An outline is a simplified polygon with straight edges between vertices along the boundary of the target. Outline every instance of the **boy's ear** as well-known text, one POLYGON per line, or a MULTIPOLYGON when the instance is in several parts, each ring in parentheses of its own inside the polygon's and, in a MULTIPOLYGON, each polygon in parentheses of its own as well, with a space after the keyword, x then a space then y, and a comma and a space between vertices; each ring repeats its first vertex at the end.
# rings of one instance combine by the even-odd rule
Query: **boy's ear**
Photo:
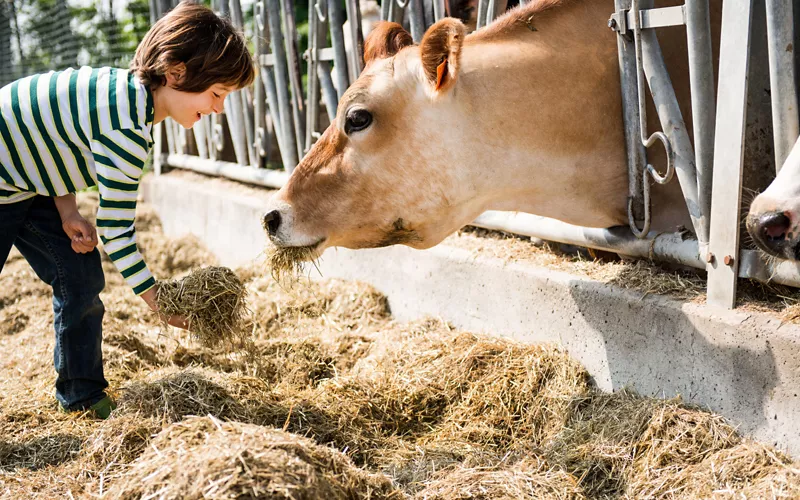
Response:
POLYGON ((437 92, 444 92, 451 88, 456 81, 459 65, 459 57, 465 34, 465 28, 462 22, 453 18, 444 18, 431 26, 425 34, 420 45, 420 55, 424 72, 428 80, 437 92))
POLYGON ((186 65, 182 62, 173 65, 166 71, 165 77, 167 82, 167 86, 172 87, 181 82, 186 72, 186 65))

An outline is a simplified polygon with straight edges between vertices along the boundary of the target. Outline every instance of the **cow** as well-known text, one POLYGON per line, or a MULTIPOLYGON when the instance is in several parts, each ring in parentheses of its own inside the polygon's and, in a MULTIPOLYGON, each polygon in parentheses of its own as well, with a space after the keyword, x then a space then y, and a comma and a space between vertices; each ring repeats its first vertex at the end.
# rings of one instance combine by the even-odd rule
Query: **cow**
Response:
MULTIPOLYGON (((298 165, 283 188, 270 200, 262 222, 275 246, 314 259, 328 247, 368 248, 402 244, 421 249, 436 245, 486 210, 523 211, 587 227, 606 228, 627 224, 628 179, 621 103, 616 34, 605 25, 614 5, 608 0, 537 0, 510 11, 490 25, 467 36, 462 21, 445 17, 428 29, 419 45, 414 45, 409 34, 399 24, 381 23, 365 41, 365 70, 342 97, 336 118, 298 165)), ((653 190, 653 229, 667 231, 692 226, 677 182, 653 190)), ((691 123, 685 36, 681 31, 661 43, 687 123, 691 123)), ((663 172, 664 152, 651 150, 652 163, 663 172)), ((650 131, 659 129, 652 105, 648 115, 650 131)))
POLYGON ((777 176, 767 189, 756 197, 750 206, 746 222, 746 227, 756 246, 770 256, 786 260, 800 261, 800 139, 795 144, 777 176))

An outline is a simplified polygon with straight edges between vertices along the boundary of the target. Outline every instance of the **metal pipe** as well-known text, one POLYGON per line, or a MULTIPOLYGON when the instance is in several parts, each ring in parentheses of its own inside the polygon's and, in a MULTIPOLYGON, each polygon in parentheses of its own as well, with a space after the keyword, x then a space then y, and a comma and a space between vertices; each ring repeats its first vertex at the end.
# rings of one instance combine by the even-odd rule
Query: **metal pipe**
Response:
POLYGON ((766 10, 772 114, 776 170, 779 171, 789 154, 800 133, 800 115, 798 115, 798 99, 795 78, 794 51, 789 47, 794 47, 794 28, 793 3, 787 0, 766 0, 766 10))
POLYGON ((332 81, 330 64, 326 61, 320 61, 317 67, 317 72, 320 82, 320 86, 323 100, 324 100, 328 117, 330 122, 334 122, 337 113, 338 101, 336 90, 332 81))
POLYGON ((485 26, 486 15, 488 10, 488 4, 489 0, 479 0, 477 10, 477 20, 476 29, 479 29, 485 26))
MULTIPOLYGON (((623 120, 628 165, 629 187, 628 203, 631 217, 636 225, 644 221, 644 201, 642 177, 646 161, 646 153, 639 137, 639 123, 640 119, 638 101, 636 57, 634 43, 630 36, 617 35, 618 57, 620 74, 623 120)), ((616 12, 622 12, 630 9, 631 0, 615 0, 615 6, 616 12)), ((609 27, 615 27, 614 21, 609 21, 609 27)))
POLYGON ((278 141, 280 155, 285 169, 290 172, 293 167, 294 163, 289 163, 296 160, 292 156, 296 151, 293 142, 286 145, 283 141, 287 139, 286 133, 285 135, 282 129, 283 125, 280 118, 278 99, 273 69, 269 67, 263 66, 262 69, 264 76, 263 82, 268 104, 268 111, 272 120, 273 128, 278 141), (288 164, 292 167, 287 167, 288 164))
POLYGON ((408 12, 412 38, 416 43, 420 42, 425 32, 425 24, 422 0, 407 0, 409 10, 408 12))
MULTIPOLYGON (((304 109, 302 79, 299 55, 297 45, 298 36, 294 14, 294 1, 290 0, 284 0, 282 4, 282 10, 286 37, 285 38, 285 49, 288 56, 290 82, 292 93, 292 109, 294 120, 296 144, 299 159, 304 155, 303 139, 305 135, 304 109)), ((313 11, 309 11, 310 16, 313 11)))
MULTIPOLYGON (((708 217, 701 211, 698 200, 698 189, 697 178, 692 147, 669 76, 654 29, 649 29, 641 32, 643 64, 648 83, 657 109, 662 129, 669 139, 674 155, 674 165, 692 222, 696 235, 708 235, 708 217)), ((641 3, 646 4, 648 8, 652 6, 652 0, 646 0, 641 3)))
POLYGON ((275 62, 274 67, 277 102, 280 118, 280 130, 282 134, 282 138, 279 142, 284 163, 284 168, 290 173, 298 163, 298 153, 295 146, 296 138, 294 127, 288 85, 289 87, 288 66, 284 46, 283 33, 281 29, 281 10, 277 0, 265 0, 267 7, 267 16, 270 33, 272 55, 275 62))
POLYGON ((488 4, 486 10, 486 17, 484 22, 484 26, 487 26, 492 23, 495 18, 495 14, 497 9, 496 0, 488 0, 488 4))
POLYGON ((352 50, 350 56, 348 69, 351 82, 356 80, 363 69, 363 61, 362 57, 363 49, 363 35, 361 25, 361 16, 360 7, 357 0, 346 0, 346 5, 347 17, 349 21, 349 33, 345 35, 350 36, 352 50))
POLYGON ((248 165, 249 163, 247 143, 243 131, 243 123, 241 95, 237 92, 233 92, 227 96, 224 102, 225 115, 228 122, 228 127, 231 137, 237 162, 241 165, 248 165))
MULTIPOLYGON (((713 171, 714 137, 716 112, 713 57, 712 51, 709 6, 708 0, 686 0, 685 13, 690 81, 695 160, 696 165, 699 209, 706 219, 710 220, 713 171)), ((702 245, 708 243, 709 235, 709 227, 706 223, 703 233, 696 234, 702 245)))
POLYGON ((434 20, 435 22, 440 20, 446 16, 444 1, 446 0, 432 0, 433 2, 434 20))
POLYGON ((332 46, 334 49, 334 67, 337 77, 336 87, 337 95, 337 100, 341 98, 345 91, 350 86, 347 55, 345 50, 344 35, 342 29, 345 20, 341 2, 337 0, 327 0, 329 16, 330 20, 329 25, 332 46))
POLYGON ((171 154, 161 156, 161 162, 170 166, 194 171, 208 175, 219 176, 256 185, 278 189, 288 182, 289 175, 286 171, 257 168, 250 166, 242 166, 235 163, 203 159, 191 155, 171 154))
MULTIPOLYGON (((192 128, 194 135, 199 157, 206 159, 208 158, 208 146, 206 134, 206 127, 204 122, 210 119, 206 116, 203 116, 199 122, 195 124, 192 128)), ((160 152, 156 152, 155 154, 160 154, 160 152)))
POLYGON ((253 97, 251 88, 245 88, 240 91, 244 121, 244 129, 247 149, 249 157, 249 163, 254 166, 258 166, 260 162, 258 152, 256 148, 255 137, 254 110, 253 97))
POLYGON ((322 44, 320 39, 324 37, 325 30, 324 25, 319 17, 315 12, 316 5, 319 0, 309 0, 309 53, 308 63, 306 124, 305 145, 305 151, 308 151, 316 140, 315 133, 317 129, 319 114, 319 106, 320 96, 318 72, 319 60, 319 50, 322 44))
MULTIPOLYGON (((263 70, 258 70, 256 74, 254 85, 254 138, 253 145, 256 151, 257 159, 255 166, 260 166, 262 157, 266 155, 266 139, 267 135, 266 128, 265 91, 262 81, 263 70)), ((253 17, 255 38, 255 59, 260 68, 261 55, 265 52, 264 48, 265 30, 264 8, 262 2, 258 1, 254 5, 253 17)))

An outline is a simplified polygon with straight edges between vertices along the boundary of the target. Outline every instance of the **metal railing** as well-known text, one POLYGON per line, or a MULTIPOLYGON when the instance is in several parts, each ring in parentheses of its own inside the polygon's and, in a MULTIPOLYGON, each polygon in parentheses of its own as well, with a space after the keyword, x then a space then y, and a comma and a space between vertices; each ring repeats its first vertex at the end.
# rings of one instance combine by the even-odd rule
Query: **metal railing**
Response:
MULTIPOLYGON (((629 168, 629 230, 583 228, 528 214, 485 212, 472 225, 655 260, 672 262, 708 271, 709 302, 732 308, 735 303, 737 276, 800 286, 800 266, 793 263, 766 263, 756 251, 739 249, 739 234, 747 81, 753 0, 726 0, 723 11, 718 94, 714 93, 714 73, 708 0, 687 0, 682 6, 654 9, 652 0, 617 0, 608 24, 618 35, 622 99, 629 168), (679 25, 686 29, 694 138, 689 138, 655 33, 658 28, 679 25), (674 172, 682 190, 697 239, 687 239, 682 235, 649 232, 651 182, 668 183, 674 172), (647 162, 647 148, 657 141, 664 143, 669 167, 661 174, 647 162), (648 135, 644 101, 647 86, 655 103, 662 130, 648 135)), ((213 174, 274 188, 282 187, 296 164, 319 137, 323 125, 334 118, 339 98, 362 71, 362 11, 358 1, 309 0, 308 7, 308 49, 302 55, 307 67, 304 93, 296 22, 290 0, 257 0, 254 6, 254 44, 260 71, 255 87, 230 95, 222 117, 206 117, 193 129, 193 148, 189 148, 191 134, 165 123, 166 144, 159 140, 156 163, 213 174), (272 143, 277 144, 283 171, 268 168, 272 143)), ((792 5, 766 0, 776 165, 781 165, 798 135, 798 113, 793 54, 781 49, 794 39, 792 5)), ((428 26, 446 14, 445 0, 383 0, 379 17, 404 23, 418 42, 428 26)), ((476 7, 478 28, 491 22, 499 12, 496 0, 479 0, 476 7)), ((224 0, 213 5, 242 25, 239 0, 224 0)))

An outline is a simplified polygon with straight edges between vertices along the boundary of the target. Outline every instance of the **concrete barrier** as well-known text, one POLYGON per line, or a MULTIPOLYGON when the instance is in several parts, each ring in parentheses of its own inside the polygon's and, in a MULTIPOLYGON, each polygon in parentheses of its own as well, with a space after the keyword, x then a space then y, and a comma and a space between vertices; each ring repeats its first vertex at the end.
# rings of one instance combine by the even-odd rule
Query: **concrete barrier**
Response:
MULTIPOLYGON (((773 314, 725 310, 626 290, 562 272, 485 257, 475 258, 465 250, 441 245, 425 252, 403 247, 352 251, 344 249, 327 250, 319 264, 323 276, 367 281, 388 296, 393 315, 402 321, 428 315, 440 317, 463 329, 506 336, 525 342, 558 342, 587 369, 601 389, 609 391, 627 387, 648 396, 671 397, 679 394, 686 400, 722 414, 740 427, 741 432, 800 456, 800 325, 782 324, 773 314)), ((250 262, 262 253, 267 243, 259 221, 269 192, 235 186, 229 182, 186 175, 164 175, 143 180, 144 199, 154 205, 161 217, 165 233, 175 237, 189 232, 199 237, 224 265, 234 266, 250 262)))

